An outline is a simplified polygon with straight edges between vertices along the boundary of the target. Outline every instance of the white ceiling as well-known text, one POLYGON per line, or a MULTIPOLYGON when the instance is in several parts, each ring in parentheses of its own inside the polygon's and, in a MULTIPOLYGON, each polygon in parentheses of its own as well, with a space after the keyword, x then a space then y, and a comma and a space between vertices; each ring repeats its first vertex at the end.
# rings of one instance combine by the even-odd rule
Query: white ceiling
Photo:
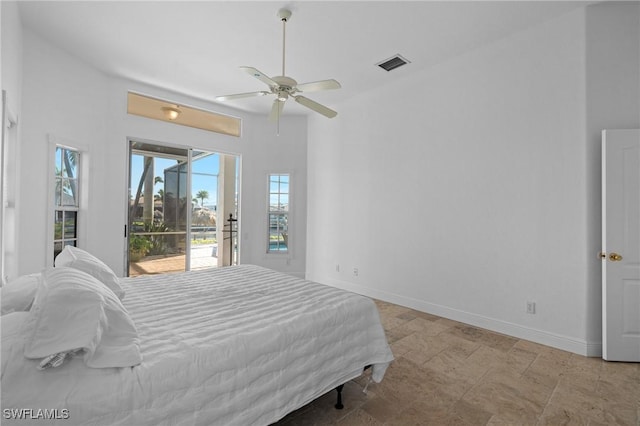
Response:
MULTIPOLYGON (((282 57, 282 24, 276 14, 284 6, 294 13, 287 24, 286 74, 301 83, 333 78, 342 84, 343 89, 311 94, 307 96, 332 108, 342 101, 356 94, 390 82, 584 5, 588 2, 572 1, 468 1, 354 1, 259 1, 255 2, 239 1, 140 1, 101 2, 97 1, 20 2, 19 7, 24 26, 108 74, 131 79, 210 101, 219 95, 265 90, 264 84, 239 70, 239 66, 253 66, 269 76, 281 75, 282 57), (410 60, 410 64, 391 72, 385 71, 374 65, 398 53, 410 60)), ((267 114, 271 106, 272 98, 260 97, 226 102, 237 108, 267 114)), ((308 109, 289 101, 284 113, 306 114, 308 109)))

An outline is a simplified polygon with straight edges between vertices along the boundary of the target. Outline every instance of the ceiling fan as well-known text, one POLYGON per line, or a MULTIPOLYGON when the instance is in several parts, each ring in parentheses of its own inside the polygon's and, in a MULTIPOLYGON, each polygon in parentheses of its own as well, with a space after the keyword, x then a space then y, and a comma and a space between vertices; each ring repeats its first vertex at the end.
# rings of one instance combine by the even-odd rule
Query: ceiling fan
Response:
POLYGON ((269 88, 269 90, 228 95, 218 96, 215 99, 219 101, 225 101, 257 96, 276 95, 276 99, 274 100, 269 119, 273 121, 279 120, 281 114, 285 103, 288 98, 292 98, 298 103, 329 118, 335 117, 337 112, 298 93, 316 92, 324 90, 337 89, 341 88, 340 83, 333 79, 324 80, 299 84, 292 78, 285 75, 285 48, 286 22, 291 18, 292 12, 286 9, 280 9, 277 14, 283 24, 283 36, 282 75, 273 77, 269 77, 260 71, 253 67, 243 66, 239 68, 266 84, 269 88))

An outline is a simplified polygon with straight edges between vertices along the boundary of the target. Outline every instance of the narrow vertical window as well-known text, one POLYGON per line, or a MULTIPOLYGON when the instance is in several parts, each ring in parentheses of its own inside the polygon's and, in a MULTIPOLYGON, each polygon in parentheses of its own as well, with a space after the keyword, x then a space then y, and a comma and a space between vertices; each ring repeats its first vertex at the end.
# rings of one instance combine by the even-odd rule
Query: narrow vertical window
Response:
POLYGON ((53 238, 54 246, 54 259, 62 250, 66 245, 76 246, 78 237, 77 233, 78 225, 79 195, 79 185, 80 155, 78 151, 60 146, 56 146, 55 155, 54 212, 54 234, 53 238))
POLYGON ((289 241, 288 224, 290 208, 289 202, 290 200, 290 174, 269 174, 269 198, 268 221, 268 244, 267 253, 286 253, 289 249, 289 241))

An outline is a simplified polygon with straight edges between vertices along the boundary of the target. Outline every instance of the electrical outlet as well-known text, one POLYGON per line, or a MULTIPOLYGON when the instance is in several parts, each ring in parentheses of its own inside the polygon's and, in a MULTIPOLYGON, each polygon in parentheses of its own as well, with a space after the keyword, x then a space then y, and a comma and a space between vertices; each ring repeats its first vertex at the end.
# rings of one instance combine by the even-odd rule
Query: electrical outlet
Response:
POLYGON ((353 268, 353 276, 357 276, 356 277, 359 275, 359 272, 358 268, 353 268))
POLYGON ((526 304, 526 312, 529 314, 535 314, 536 312, 536 303, 533 301, 527 301, 526 304))

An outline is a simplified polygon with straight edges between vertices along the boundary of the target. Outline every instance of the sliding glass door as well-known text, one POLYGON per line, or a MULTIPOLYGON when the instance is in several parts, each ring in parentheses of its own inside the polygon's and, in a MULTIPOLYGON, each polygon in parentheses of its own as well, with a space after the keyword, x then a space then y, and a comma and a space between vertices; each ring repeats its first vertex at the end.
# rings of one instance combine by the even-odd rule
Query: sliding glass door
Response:
POLYGON ((191 194, 193 206, 191 217, 191 235, 190 239, 191 245, 189 265, 191 270, 205 268, 218 265, 217 241, 216 234, 218 220, 217 216, 218 198, 219 155, 215 153, 199 151, 192 151, 191 194))
MULTIPOLYGON (((224 220, 218 216, 223 212, 230 212, 237 217, 237 204, 234 196, 232 204, 225 203, 224 188, 220 189, 220 182, 225 180, 220 176, 221 164, 230 157, 237 162, 237 157, 210 152, 131 141, 130 146, 130 168, 128 238, 128 276, 176 272, 229 265, 217 255, 225 242, 218 241, 218 223, 224 220)), ((233 194, 238 193, 234 178, 233 194)), ((232 173, 238 173, 236 167, 232 173)))

